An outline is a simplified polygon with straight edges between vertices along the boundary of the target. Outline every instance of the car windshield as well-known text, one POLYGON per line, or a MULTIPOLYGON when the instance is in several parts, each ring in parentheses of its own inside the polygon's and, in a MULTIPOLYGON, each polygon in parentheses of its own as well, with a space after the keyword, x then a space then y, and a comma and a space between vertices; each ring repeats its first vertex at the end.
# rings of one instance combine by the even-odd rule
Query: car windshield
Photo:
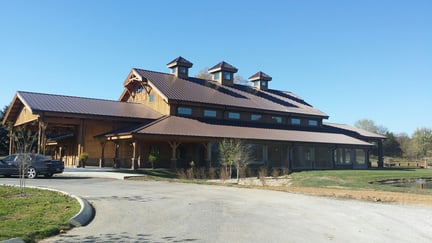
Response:
POLYGON ((37 154, 36 157, 36 161, 47 161, 51 160, 51 158, 47 156, 39 154, 37 154))

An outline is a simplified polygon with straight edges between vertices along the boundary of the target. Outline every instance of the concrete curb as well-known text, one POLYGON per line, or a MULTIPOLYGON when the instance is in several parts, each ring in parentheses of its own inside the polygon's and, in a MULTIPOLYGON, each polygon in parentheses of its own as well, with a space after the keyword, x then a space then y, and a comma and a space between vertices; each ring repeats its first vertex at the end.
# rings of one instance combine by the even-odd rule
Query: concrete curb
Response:
MULTIPOLYGON (((69 224, 70 224, 75 227, 79 227, 88 225, 93 219, 95 215, 95 211, 93 207, 88 201, 77 196, 60 190, 51 188, 36 186, 25 186, 28 188, 32 188, 36 189, 47 190, 61 193, 65 195, 69 196, 73 198, 79 202, 81 207, 80 211, 69 220, 69 224)), ((2 185, 9 186, 13 186, 17 187, 17 185, 5 184, 2 185)))
POLYGON ((124 180, 133 177, 142 177, 146 175, 138 174, 128 174, 124 173, 112 172, 94 171, 96 172, 64 172, 58 175, 69 177, 81 177, 100 178, 104 178, 113 179, 124 180))

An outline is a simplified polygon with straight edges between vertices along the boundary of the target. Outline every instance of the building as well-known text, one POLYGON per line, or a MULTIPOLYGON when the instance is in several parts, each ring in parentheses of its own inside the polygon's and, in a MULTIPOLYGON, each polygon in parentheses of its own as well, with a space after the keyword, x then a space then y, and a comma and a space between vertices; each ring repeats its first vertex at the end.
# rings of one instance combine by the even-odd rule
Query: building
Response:
MULTIPOLYGON (((209 69, 211 80, 203 79, 189 76, 189 70, 193 64, 184 58, 178 57, 166 65, 171 72, 163 73, 133 68, 124 81, 124 89, 118 101, 114 101, 18 91, 5 115, 3 123, 13 123, 15 127, 25 126, 39 131, 38 152, 51 154, 55 157, 61 157, 68 166, 77 166, 79 155, 85 152, 90 156, 87 163, 92 165, 137 168, 149 166, 149 154, 157 156, 157 165, 161 167, 186 167, 191 160, 198 166, 211 166, 218 165, 218 142, 225 138, 241 139, 251 150, 253 155, 253 164, 275 167, 288 167, 295 170, 307 169, 366 168, 370 166, 369 154, 374 145, 382 149, 382 136, 345 125, 325 123, 328 115, 315 108, 291 92, 270 89, 271 76, 261 71, 248 78, 252 85, 242 85, 234 83, 234 78, 237 68, 225 62, 221 62, 209 69)), ((379 158, 378 165, 382 167, 382 152, 379 158)), ((15 151, 12 145, 9 152, 15 151)))

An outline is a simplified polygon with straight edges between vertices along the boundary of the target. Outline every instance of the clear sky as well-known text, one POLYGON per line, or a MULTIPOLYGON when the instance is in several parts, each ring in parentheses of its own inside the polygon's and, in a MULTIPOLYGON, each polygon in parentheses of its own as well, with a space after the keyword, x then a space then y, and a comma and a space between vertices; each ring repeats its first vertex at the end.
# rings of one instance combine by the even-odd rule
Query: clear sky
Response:
POLYGON ((238 74, 246 78, 261 70, 273 77, 270 88, 291 91, 330 116, 329 122, 341 123, 353 125, 359 119, 370 119, 396 133, 406 132, 410 136, 414 130, 421 127, 432 128, 432 0, 399 0, 325 1, 321 0, 213 1, 196 0, 182 1, 90 1, 42 0, 38 1, 0 0, 0 104, 1 108, 9 104, 17 90, 117 100, 123 90, 122 84, 131 69, 135 67, 144 69, 167 72, 166 64, 181 55, 195 64, 189 72, 194 75, 204 68, 226 61, 239 69, 238 74))

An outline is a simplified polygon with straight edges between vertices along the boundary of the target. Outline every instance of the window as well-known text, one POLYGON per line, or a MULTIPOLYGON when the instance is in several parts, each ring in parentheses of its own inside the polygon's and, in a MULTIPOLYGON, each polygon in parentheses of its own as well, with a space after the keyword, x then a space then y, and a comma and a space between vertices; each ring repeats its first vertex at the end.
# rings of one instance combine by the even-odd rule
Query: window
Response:
POLYGON ((281 122, 282 124, 282 117, 278 116, 272 116, 272 120, 275 122, 280 124, 281 122))
POLYGON ((251 120, 254 121, 258 121, 262 119, 262 115, 260 114, 252 114, 251 116, 251 120))
POLYGON ((138 94, 143 92, 143 88, 141 85, 139 88, 138 86, 136 93, 138 93, 138 94))
POLYGON ((267 86, 267 81, 262 81, 261 84, 261 86, 267 86))
POLYGON ((178 107, 178 114, 185 115, 192 115, 192 108, 188 107, 178 107))
POLYGON ((215 80, 219 80, 220 74, 219 72, 213 74, 213 79, 215 80))
POLYGON ((187 70, 186 67, 179 67, 179 72, 183 74, 185 74, 187 70))
POLYGON ((224 72, 223 71, 224 79, 229 80, 231 80, 231 73, 229 72, 224 72))
POLYGON ((240 113, 236 112, 228 112, 228 118, 231 119, 240 119, 240 113))
POLYGON ((171 69, 171 73, 174 74, 176 73, 176 67, 174 67, 171 69))
POLYGON ((152 103, 154 102, 154 94, 150 94, 149 97, 149 102, 152 103))
POLYGON ((318 126, 318 121, 316 120, 308 120, 308 125, 311 126, 318 126))
POLYGON ((291 124, 294 125, 300 125, 301 124, 301 120, 298 118, 291 118, 291 124))
POLYGON ((204 116, 207 117, 215 117, 217 116, 217 112, 214 110, 204 110, 204 116))

